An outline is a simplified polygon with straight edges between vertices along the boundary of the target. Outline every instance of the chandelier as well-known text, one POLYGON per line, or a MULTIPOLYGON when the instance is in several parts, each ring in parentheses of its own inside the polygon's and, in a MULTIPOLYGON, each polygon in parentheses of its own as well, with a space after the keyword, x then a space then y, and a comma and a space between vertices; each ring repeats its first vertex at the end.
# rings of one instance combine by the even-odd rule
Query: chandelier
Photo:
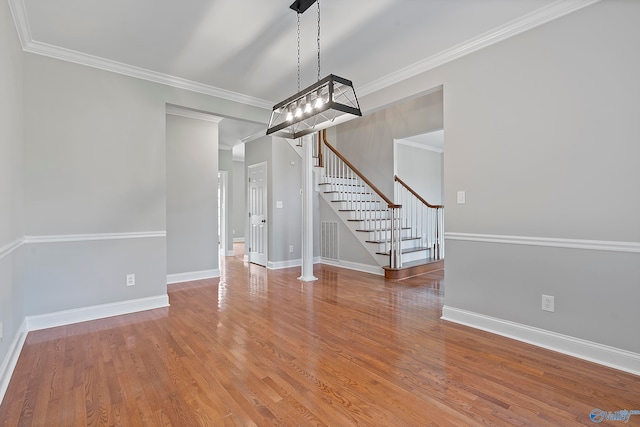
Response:
POLYGON ((347 79, 331 74, 320 80, 320 7, 319 0, 317 0, 318 11, 318 33, 317 42, 318 82, 300 91, 300 15, 310 7, 316 0, 297 0, 289 7, 297 12, 298 34, 297 44, 298 48, 298 92, 274 106, 266 135, 280 136, 286 138, 295 139, 311 133, 319 131, 362 115, 352 82, 347 79))

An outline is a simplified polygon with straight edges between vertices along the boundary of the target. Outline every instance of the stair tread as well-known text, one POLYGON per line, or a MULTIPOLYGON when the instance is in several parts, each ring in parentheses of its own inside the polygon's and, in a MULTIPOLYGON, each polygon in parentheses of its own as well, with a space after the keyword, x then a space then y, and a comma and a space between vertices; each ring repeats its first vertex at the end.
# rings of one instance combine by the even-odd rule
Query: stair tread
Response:
MULTIPOLYGON (((366 240, 367 243, 372 243, 377 244, 388 243, 392 241, 390 239, 386 239, 384 240, 376 240, 378 241, 372 240, 366 240)), ((418 237, 404 237, 400 240, 403 241, 420 240, 422 238, 418 237)))
MULTIPOLYGON (((357 193, 346 191, 324 191, 324 194, 338 193, 343 194, 358 194, 362 196, 369 196, 373 194, 374 193, 357 193)), ((332 202, 348 202, 348 200, 332 200, 332 202)), ((363 202, 376 201, 378 200, 362 200, 363 202)))
MULTIPOLYGON (((331 203, 378 203, 379 205, 380 201, 378 200, 331 200, 331 203)), ((357 209, 355 209, 337 209, 340 211, 353 211, 357 209)), ((375 211, 386 211, 386 209, 372 209, 375 211)), ((359 209, 362 211, 371 210, 369 209, 359 209)))
POLYGON ((327 175, 324 176, 328 178, 341 179, 347 179, 356 180, 359 178, 353 177, 342 177, 327 175))
MULTIPOLYGON (((391 231, 391 228, 383 228, 385 229, 369 230, 361 229, 357 229, 354 231, 361 232, 366 232, 385 231, 391 231)), ((402 227, 401 230, 408 230, 411 228, 409 227, 402 227)))
POLYGON ((363 184, 357 183, 344 183, 320 182, 322 183, 318 183, 318 185, 340 185, 356 187, 367 187, 363 184))

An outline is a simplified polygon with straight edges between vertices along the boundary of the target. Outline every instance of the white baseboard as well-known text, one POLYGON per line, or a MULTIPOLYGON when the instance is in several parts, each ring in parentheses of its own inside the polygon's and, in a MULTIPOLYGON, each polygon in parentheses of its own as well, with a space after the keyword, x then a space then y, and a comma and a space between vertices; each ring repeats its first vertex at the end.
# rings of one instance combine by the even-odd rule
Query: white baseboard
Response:
MULTIPOLYGON (((275 262, 270 262, 272 261, 267 262, 267 268, 274 270, 294 267, 298 267, 302 266, 302 259, 294 259, 296 260, 291 260, 275 262)), ((319 257, 314 257, 313 262, 315 264, 321 262, 319 257)))
POLYGON ((640 376, 640 354, 593 342, 541 329, 480 314, 444 305, 442 315, 442 319, 507 337, 575 357, 630 373, 640 376))
POLYGON ((320 260, 324 264, 335 266, 352 270, 364 272, 382 276, 384 276, 384 270, 379 266, 358 263, 346 261, 335 260, 324 258, 320 260))
POLYGON ((172 284, 176 283, 207 279, 220 277, 221 274, 219 269, 214 269, 208 270, 189 272, 172 274, 167 275, 167 284, 172 284))
POLYGON ((168 294, 158 296, 129 300, 80 308, 39 315, 26 317, 26 325, 28 331, 32 331, 66 325, 109 317, 127 314, 169 306, 168 294))
POLYGON ((26 316, 20 328, 13 339, 8 352, 0 367, 0 403, 1 403, 13 373, 28 332, 33 331, 115 316, 127 314, 169 306, 168 294, 157 296, 86 307, 33 316, 26 316))
POLYGON ((238 238, 233 238, 233 242, 236 243, 243 243, 245 242, 245 238, 243 237, 236 237, 238 238))
POLYGON ((225 252, 225 256, 234 256, 234 251, 232 250, 228 250, 225 252))
POLYGON ((5 358, 0 366, 0 404, 1 404, 9 384, 27 335, 26 324, 26 320, 24 320, 20 328, 14 337, 5 358))

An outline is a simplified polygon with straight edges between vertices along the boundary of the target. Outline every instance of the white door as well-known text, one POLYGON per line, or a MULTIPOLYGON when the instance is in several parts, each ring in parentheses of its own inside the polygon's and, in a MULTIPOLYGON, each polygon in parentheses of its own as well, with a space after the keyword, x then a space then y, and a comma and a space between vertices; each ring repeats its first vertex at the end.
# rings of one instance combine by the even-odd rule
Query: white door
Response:
POLYGON ((249 262, 265 266, 267 261, 267 165, 264 161, 263 163, 248 166, 249 185, 248 188, 248 206, 250 226, 248 243, 249 245, 249 262))

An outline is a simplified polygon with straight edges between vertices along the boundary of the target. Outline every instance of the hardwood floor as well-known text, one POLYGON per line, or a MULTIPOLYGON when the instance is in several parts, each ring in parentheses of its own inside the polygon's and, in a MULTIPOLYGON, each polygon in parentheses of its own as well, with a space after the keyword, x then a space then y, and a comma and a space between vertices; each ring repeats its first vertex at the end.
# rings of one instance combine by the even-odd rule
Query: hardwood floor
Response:
MULTIPOLYGON (((219 426, 326 425, 330 426, 533 425, 592 425, 588 415, 595 408, 606 410, 640 410, 640 378, 625 373, 440 320, 444 283, 442 270, 400 282, 328 266, 315 265, 316 282, 302 283, 296 280, 300 268, 272 271, 242 262, 241 252, 222 263, 223 277, 168 286, 171 307, 34 332, 28 336, 0 410, 0 421, 2 426, 219 426)), ((640 415, 634 415, 629 422, 609 421, 598 425, 640 425, 640 415)))

